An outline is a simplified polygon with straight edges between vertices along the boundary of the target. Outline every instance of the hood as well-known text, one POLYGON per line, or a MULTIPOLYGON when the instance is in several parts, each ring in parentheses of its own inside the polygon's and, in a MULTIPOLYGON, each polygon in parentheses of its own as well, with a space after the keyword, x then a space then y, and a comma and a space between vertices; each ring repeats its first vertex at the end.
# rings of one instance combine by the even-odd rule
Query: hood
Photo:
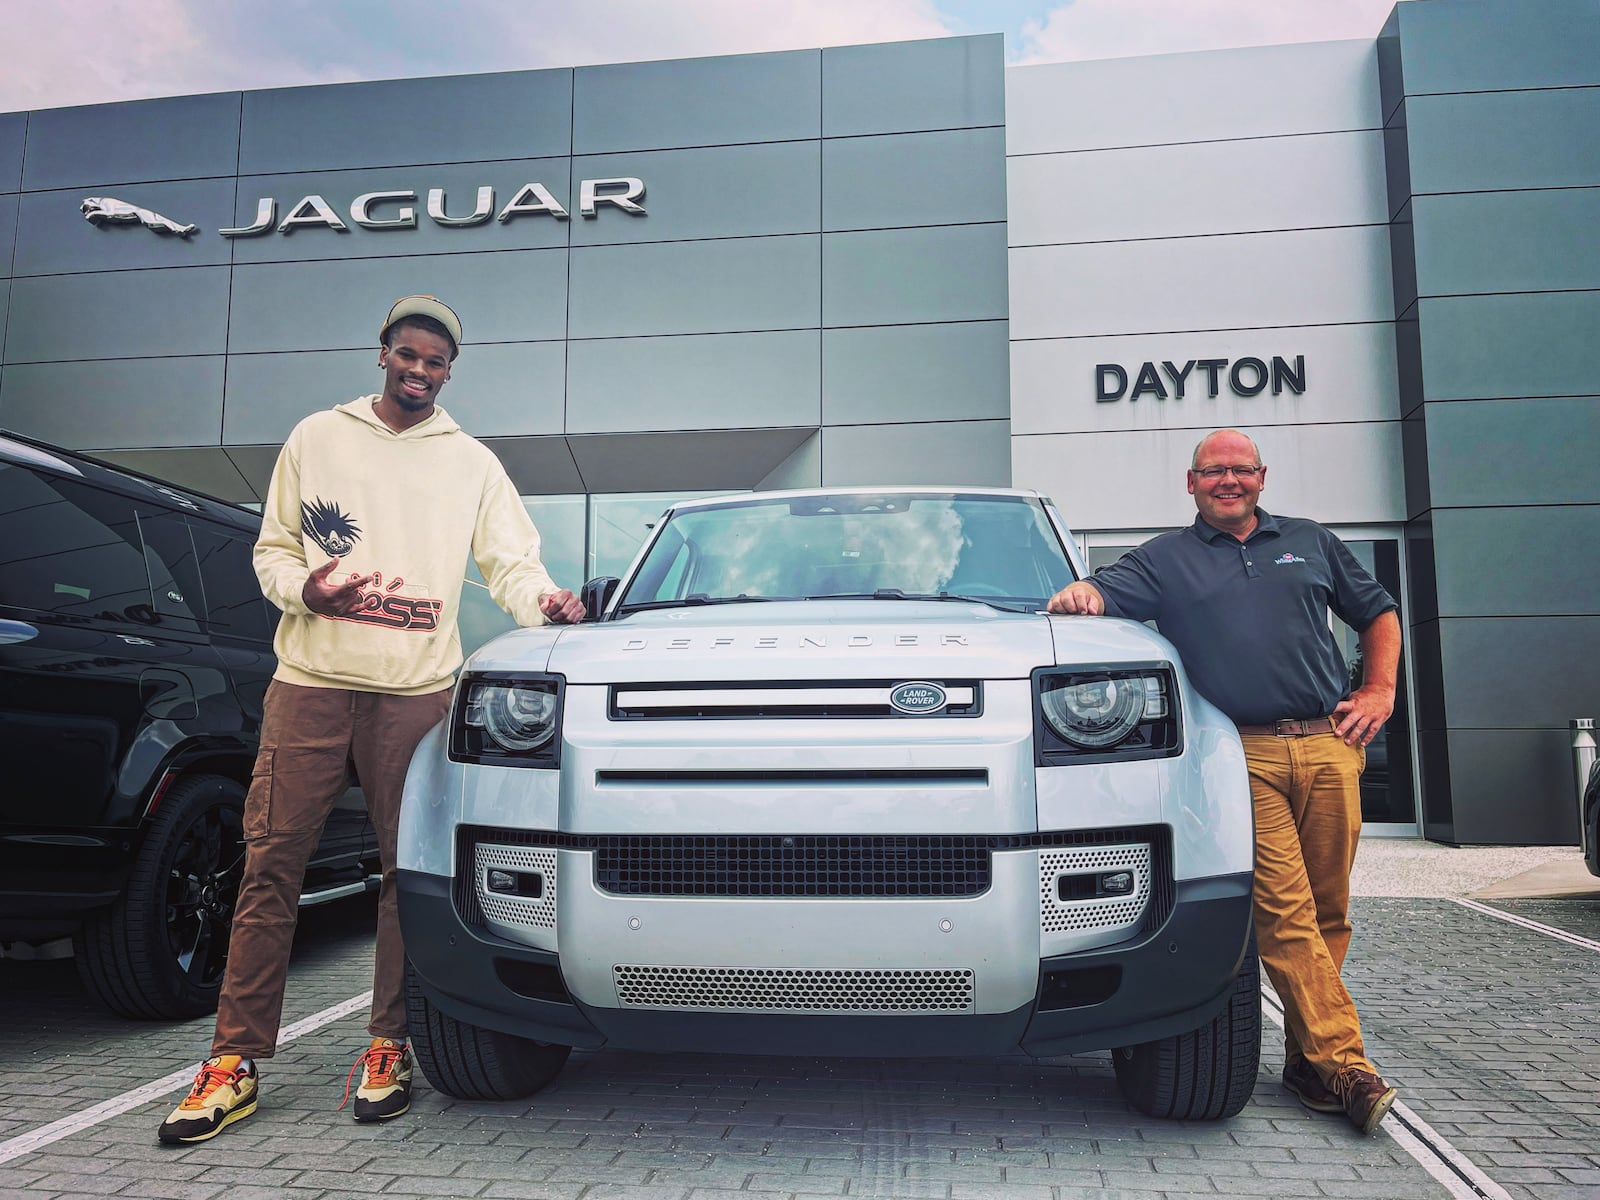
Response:
POLYGON ((1178 664, 1177 651, 1168 640, 1145 624, 1131 620, 1107 617, 1053 616, 1047 618, 1054 638, 1054 661, 1057 665, 1168 661, 1178 664))
POLYGON ((1055 661, 1049 619, 1032 613, 1005 613, 978 603, 856 600, 756 603, 690 607, 635 614, 621 621, 509 633, 474 654, 471 670, 552 670, 574 683, 844 679, 1027 678, 1032 669, 1055 661))
POLYGON ((460 427, 447 412, 436 404, 433 414, 425 421, 402 432, 391 430, 375 412, 373 406, 380 398, 380 394, 375 393, 360 397, 347 403, 335 406, 334 410, 366 424, 390 438, 397 439, 410 439, 459 433, 460 427))

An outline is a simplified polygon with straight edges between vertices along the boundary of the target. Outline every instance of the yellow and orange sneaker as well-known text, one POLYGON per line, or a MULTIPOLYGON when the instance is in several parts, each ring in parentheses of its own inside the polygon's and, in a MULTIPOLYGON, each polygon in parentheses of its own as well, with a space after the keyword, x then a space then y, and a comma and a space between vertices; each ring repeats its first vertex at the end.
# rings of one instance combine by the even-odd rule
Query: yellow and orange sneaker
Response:
POLYGON ((349 1088, 358 1067, 363 1073, 357 1092, 353 1114, 355 1121, 364 1123, 385 1121, 401 1115, 409 1109, 412 1072, 412 1057, 407 1043, 388 1038, 374 1038, 369 1046, 352 1067, 346 1083, 345 1102, 349 1097, 349 1088))
POLYGON ((222 1055, 207 1060, 201 1064, 190 1092, 159 1127, 158 1138, 164 1144, 192 1143, 210 1139, 230 1125, 251 1115, 257 1107, 259 1075, 254 1063, 237 1055, 222 1055))

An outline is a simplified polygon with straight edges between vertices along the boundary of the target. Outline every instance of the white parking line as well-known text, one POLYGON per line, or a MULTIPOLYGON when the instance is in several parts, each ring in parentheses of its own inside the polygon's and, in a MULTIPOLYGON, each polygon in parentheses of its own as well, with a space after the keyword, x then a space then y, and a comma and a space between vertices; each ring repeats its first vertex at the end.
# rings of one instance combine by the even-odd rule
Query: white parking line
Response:
POLYGON ((1472 900, 1452 897, 1455 903, 1470 909, 1592 951, 1600 952, 1600 943, 1517 915, 1512 914, 1472 900))
MULTIPOLYGON (((79 1112, 0 1143, 0 1164, 34 1151, 151 1101, 174 1092, 192 1083, 195 1068, 185 1067, 159 1079, 126 1092, 79 1112)), ((280 1046, 371 1005, 372 992, 368 991, 306 1017, 282 1030, 278 1039, 280 1046)))
MULTIPOLYGON (((1512 1200, 1509 1194, 1401 1101, 1396 1100, 1389 1117, 1378 1127, 1459 1200, 1512 1200)), ((1284 1024, 1281 1002, 1265 979, 1261 987, 1264 1014, 1282 1030, 1284 1024)))

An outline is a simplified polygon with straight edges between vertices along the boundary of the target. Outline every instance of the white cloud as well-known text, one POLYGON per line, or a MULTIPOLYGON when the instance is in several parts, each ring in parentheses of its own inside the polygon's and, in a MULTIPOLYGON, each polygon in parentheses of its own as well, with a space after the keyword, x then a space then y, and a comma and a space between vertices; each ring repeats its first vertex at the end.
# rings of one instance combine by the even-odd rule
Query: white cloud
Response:
POLYGON ((1041 19, 1025 21, 1019 46, 1014 47, 1012 61, 1025 64, 1169 53, 1294 42, 1376 37, 1396 0, 1074 0, 1051 10, 1041 19))

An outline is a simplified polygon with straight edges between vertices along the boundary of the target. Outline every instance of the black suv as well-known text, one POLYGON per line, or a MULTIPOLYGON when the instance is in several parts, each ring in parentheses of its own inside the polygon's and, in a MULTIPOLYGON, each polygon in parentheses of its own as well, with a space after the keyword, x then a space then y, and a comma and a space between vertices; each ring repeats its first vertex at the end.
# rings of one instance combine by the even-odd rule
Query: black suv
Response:
MULTIPOLYGON (((264 600, 250 562, 260 518, 243 508, 17 436, 0 434, 0 950, 13 954, 70 936, 84 983, 113 1011, 136 1018, 184 1018, 216 1009, 244 854, 241 813, 258 742, 264 694, 275 664, 270 645, 277 611, 264 600)), ((336 809, 307 875, 302 905, 362 891, 376 883, 377 847, 359 791, 352 788, 336 809)))

